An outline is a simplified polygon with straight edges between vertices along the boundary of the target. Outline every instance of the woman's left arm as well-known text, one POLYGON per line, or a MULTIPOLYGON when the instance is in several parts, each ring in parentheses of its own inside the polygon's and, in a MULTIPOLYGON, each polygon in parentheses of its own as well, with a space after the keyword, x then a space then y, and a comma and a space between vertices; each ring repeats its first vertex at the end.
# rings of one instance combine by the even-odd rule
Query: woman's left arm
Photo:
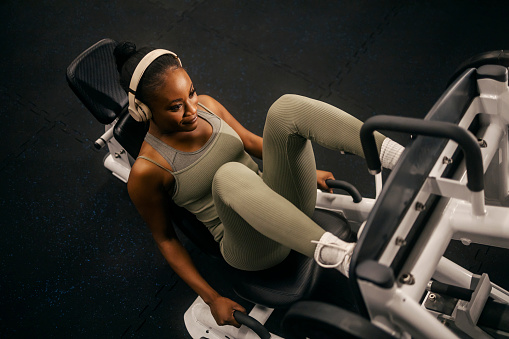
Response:
POLYGON ((234 129, 241 139, 244 145, 246 152, 253 156, 257 158, 262 159, 263 139, 245 128, 229 113, 227 109, 216 100, 209 96, 205 95, 199 95, 199 102, 208 108, 217 115, 223 120, 231 127, 234 129))

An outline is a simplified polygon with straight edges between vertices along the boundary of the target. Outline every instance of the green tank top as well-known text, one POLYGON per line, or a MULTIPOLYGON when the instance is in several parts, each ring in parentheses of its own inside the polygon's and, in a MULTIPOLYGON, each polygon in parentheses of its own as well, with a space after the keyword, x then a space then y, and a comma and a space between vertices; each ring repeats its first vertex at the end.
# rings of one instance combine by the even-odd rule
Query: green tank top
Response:
MULTIPOLYGON (((175 180, 175 187, 173 191, 169 193, 176 204, 186 209, 195 215, 209 230, 217 242, 221 241, 223 234, 223 228, 215 208, 212 196, 212 181, 217 170, 224 164, 230 162, 238 162, 243 164, 255 172, 258 172, 258 166, 245 151, 243 143, 238 135, 227 123, 220 119, 204 106, 200 105, 217 119, 219 119, 219 124, 217 135, 213 134, 206 148, 198 159, 188 166, 177 171, 169 171, 173 176, 175 180)), ((166 147, 171 148, 171 147, 161 142, 150 143, 153 148, 164 157, 163 154, 168 153, 168 149, 161 149, 166 147)), ((161 167, 161 165, 152 160, 145 157, 139 157, 152 162, 161 167)), ((208 116, 204 113, 201 117, 208 121, 208 116)))

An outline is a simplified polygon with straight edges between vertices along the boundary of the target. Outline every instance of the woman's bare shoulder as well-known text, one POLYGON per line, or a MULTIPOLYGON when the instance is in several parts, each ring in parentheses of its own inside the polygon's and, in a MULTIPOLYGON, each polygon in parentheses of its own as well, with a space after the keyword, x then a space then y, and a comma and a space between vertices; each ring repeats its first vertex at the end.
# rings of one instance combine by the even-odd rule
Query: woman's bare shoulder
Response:
POLYGON ((171 173, 150 161, 139 157, 132 166, 128 182, 128 190, 130 194, 134 193, 137 195, 153 194, 168 191, 174 183, 174 178, 171 173))
POLYGON ((211 111, 218 116, 224 119, 225 114, 226 110, 223 105, 220 104, 217 100, 212 97, 208 95, 200 95, 198 96, 199 100, 199 104, 200 103, 211 111))

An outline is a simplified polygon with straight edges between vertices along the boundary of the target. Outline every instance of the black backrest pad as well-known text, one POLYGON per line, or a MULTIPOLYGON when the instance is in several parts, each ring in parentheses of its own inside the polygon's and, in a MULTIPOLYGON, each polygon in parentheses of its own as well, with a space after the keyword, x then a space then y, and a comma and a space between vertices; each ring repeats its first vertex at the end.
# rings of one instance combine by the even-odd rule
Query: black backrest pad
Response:
POLYGON ((79 55, 67 68, 67 80, 71 88, 85 106, 95 117, 100 122, 104 124, 108 124, 114 121, 128 102, 127 94, 122 88, 119 83, 119 76, 113 54, 113 51, 117 43, 113 40, 109 39, 103 39, 92 46, 79 55))
MULTIPOLYGON (((368 218, 366 226, 352 257, 349 282, 360 310, 364 316, 369 317, 357 284, 356 266, 367 260, 377 261, 395 232, 407 210, 424 183, 448 140, 438 138, 417 136, 406 148, 400 160, 385 183, 383 191, 374 206, 368 218)), ((478 94, 475 69, 468 69, 446 90, 424 119, 428 120, 449 122, 457 124, 461 119, 472 101, 478 94)), ((422 217, 414 224, 413 229, 406 241, 411 244, 420 234, 419 229, 425 225, 426 218, 422 217)), ((402 261, 407 256, 397 256, 391 266, 397 278, 402 261)), ((431 199, 427 204, 435 204, 431 199)))

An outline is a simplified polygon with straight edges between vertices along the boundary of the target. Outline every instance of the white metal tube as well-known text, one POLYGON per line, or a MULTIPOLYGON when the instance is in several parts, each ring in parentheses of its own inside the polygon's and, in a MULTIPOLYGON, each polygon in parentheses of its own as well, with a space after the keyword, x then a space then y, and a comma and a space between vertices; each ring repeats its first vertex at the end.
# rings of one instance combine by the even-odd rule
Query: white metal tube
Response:
POLYGON ((454 239, 464 238, 476 243, 505 248, 509 248, 509 214, 507 208, 496 206, 486 206, 486 215, 475 217, 469 213, 469 205, 465 203, 459 203, 456 207, 450 218, 450 225, 454 231, 454 239))
POLYGON ((374 176, 375 178, 375 184, 376 194, 375 199, 377 199, 381 193, 383 186, 382 175, 381 171, 380 173, 378 173, 374 176))
POLYGON ((105 133, 98 139, 95 141, 94 146, 98 149, 100 149, 105 146, 107 142, 113 138, 113 134, 114 126, 111 127, 106 129, 105 133))
POLYGON ((442 324, 416 301, 411 298, 413 297, 407 296, 402 290, 397 289, 391 301, 387 304, 387 308, 398 324, 402 324, 404 329, 410 333, 415 338, 430 338, 455 339, 459 338, 455 334, 442 324))
POLYGON ((486 214, 485 203, 484 190, 480 192, 472 192, 471 194, 472 214, 476 216, 483 216, 486 214))
POLYGON ((460 287, 469 289, 471 284, 472 273, 457 264, 446 258, 442 257, 437 265, 435 273, 433 274, 433 278, 442 283, 454 285, 460 287))

